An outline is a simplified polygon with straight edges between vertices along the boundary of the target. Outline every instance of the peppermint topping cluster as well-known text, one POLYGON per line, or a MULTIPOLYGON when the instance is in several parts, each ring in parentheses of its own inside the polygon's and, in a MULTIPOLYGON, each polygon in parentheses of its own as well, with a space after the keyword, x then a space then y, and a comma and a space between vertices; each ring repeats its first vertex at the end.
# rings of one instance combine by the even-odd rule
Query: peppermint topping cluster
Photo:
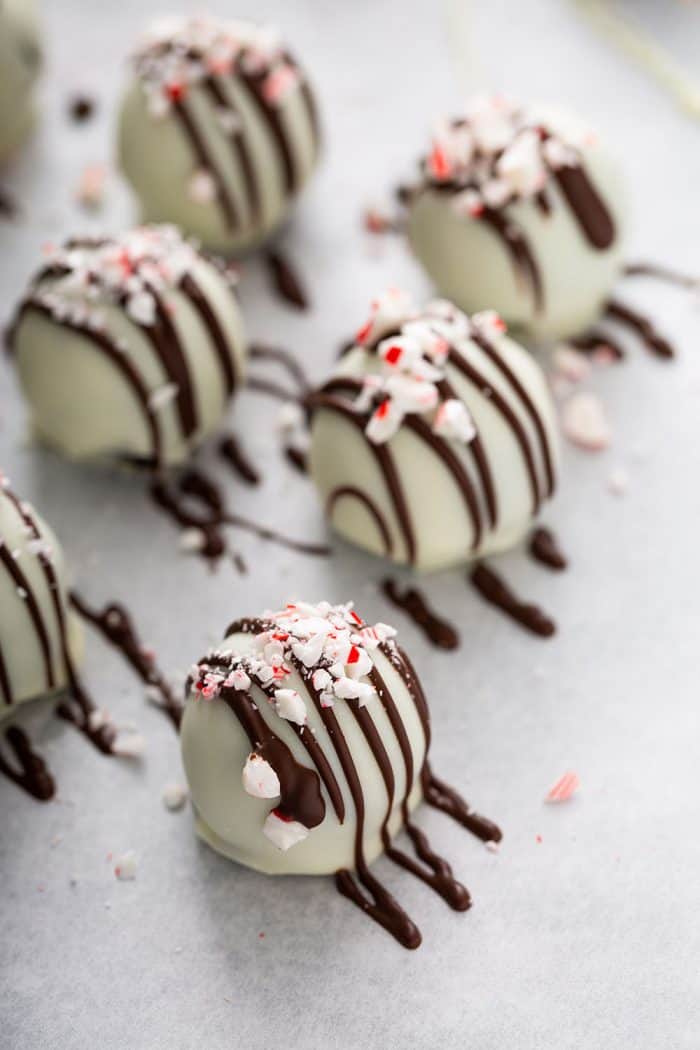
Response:
POLYGON ((432 184, 450 186, 457 191, 452 205, 461 214, 478 218, 486 208, 497 210, 515 200, 532 198, 543 190, 552 173, 564 167, 573 167, 580 163, 581 151, 595 143, 594 134, 578 127, 569 119, 565 127, 557 117, 555 129, 549 119, 545 124, 532 112, 501 95, 475 97, 470 102, 462 119, 441 121, 434 129, 431 151, 425 163, 426 176, 432 184))
MULTIPOLYGON (((15 560, 19 561, 22 556, 23 550, 31 556, 52 562, 54 557, 54 551, 48 540, 36 534, 34 527, 28 522, 23 522, 22 527, 26 540, 22 547, 13 548, 10 552, 15 560)), ((7 498, 12 500, 12 487, 9 478, 0 471, 0 493, 8 494, 7 498)), ((21 513, 32 521, 32 507, 25 501, 17 500, 17 504, 21 513)), ((22 588, 18 588, 19 596, 24 599, 27 595, 22 588)), ((0 536, 0 545, 4 545, 6 541, 0 536)))
MULTIPOLYGON (((193 87, 212 76, 230 77, 238 71, 261 78, 261 88, 264 99, 271 105, 279 105, 298 84, 300 76, 296 67, 286 56, 276 29, 244 22, 214 19, 206 16, 176 17, 159 20, 147 34, 134 57, 136 71, 146 90, 150 114, 157 119, 165 117, 174 105, 182 101, 193 87)), ((216 114, 227 134, 238 130, 238 116, 232 108, 222 106, 216 114)))
POLYGON ((105 327, 99 304, 106 302, 122 305, 132 321, 144 327, 152 326, 156 319, 157 307, 156 296, 173 290, 192 269, 198 258, 197 250, 173 225, 139 227, 111 238, 70 242, 61 248, 49 244, 44 250, 46 269, 61 274, 60 284, 48 290, 38 289, 32 296, 33 301, 46 307, 55 318, 98 331, 105 327))
POLYGON ((446 378, 446 368, 451 348, 457 348, 477 330, 491 341, 506 332, 505 323, 492 311, 478 313, 471 319, 447 300, 434 300, 419 313, 407 293, 393 287, 372 302, 370 318, 355 336, 357 346, 374 348, 381 363, 380 372, 366 374, 356 406, 361 413, 371 411, 365 431, 371 441, 379 445, 387 441, 398 431, 406 415, 415 414, 427 417, 433 431, 439 437, 469 444, 476 435, 476 426, 462 399, 441 396, 440 385, 446 378))
MULTIPOLYGON (((265 613, 260 622, 261 629, 254 635, 252 652, 245 654, 235 654, 227 650, 213 650, 191 672, 191 693, 195 700, 212 701, 228 689, 249 692, 254 684, 261 688, 279 717, 303 728, 308 722, 307 702, 299 691, 289 686, 288 680, 296 665, 319 697, 321 706, 330 708, 339 700, 352 701, 364 706, 377 695, 375 688, 366 678, 373 666, 371 654, 380 644, 394 638, 396 631, 386 624, 367 625, 349 603, 335 606, 323 601, 316 605, 295 601, 280 611, 265 613)), ((241 772, 244 790, 254 797, 272 799, 280 796, 280 781, 277 773, 265 758, 252 751, 241 772)), ((263 833, 281 849, 286 849, 307 836, 308 828, 274 808, 263 825, 263 833)))

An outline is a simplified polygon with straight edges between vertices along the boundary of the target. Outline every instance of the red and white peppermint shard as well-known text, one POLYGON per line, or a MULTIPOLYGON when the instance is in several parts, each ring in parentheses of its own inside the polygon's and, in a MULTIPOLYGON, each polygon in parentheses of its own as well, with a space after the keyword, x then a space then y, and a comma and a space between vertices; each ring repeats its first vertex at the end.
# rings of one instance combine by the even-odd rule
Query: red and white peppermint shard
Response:
POLYGON ((386 398, 373 413, 366 427, 367 438, 376 444, 381 444, 389 440, 398 431, 404 415, 399 408, 390 398, 386 398))
POLYGON ((247 759, 242 772, 242 782, 245 792, 254 797, 267 799, 280 797, 281 788, 279 778, 270 764, 258 754, 252 752, 247 759))
POLYGON ((546 803, 557 803, 569 801, 579 789, 580 785, 580 781, 578 775, 574 772, 570 772, 565 773, 550 789, 545 798, 546 803))
POLYGON ((476 428, 472 418, 464 403, 457 399, 448 399, 439 406, 432 428, 435 434, 444 438, 453 439, 467 443, 471 442, 476 436, 476 428))
POLYGON ((266 819, 263 828, 263 833, 280 851, 285 851, 308 837, 309 829, 299 822, 285 816, 277 810, 272 810, 266 819))
POLYGON ((595 394, 588 392, 580 392, 573 395, 565 404, 562 411, 562 428, 566 437, 577 446, 590 451, 599 451, 605 449, 611 443, 611 430, 605 415, 602 403, 595 394))

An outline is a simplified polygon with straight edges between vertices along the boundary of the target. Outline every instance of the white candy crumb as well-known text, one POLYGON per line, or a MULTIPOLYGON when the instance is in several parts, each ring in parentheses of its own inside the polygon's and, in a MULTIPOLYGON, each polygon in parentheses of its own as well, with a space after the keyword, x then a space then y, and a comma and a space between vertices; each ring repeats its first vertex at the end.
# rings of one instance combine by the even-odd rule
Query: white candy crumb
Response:
POLYGON ((142 735, 135 733, 130 733, 129 735, 118 738, 111 747, 114 754, 120 757, 131 758, 138 758, 142 757, 146 749, 146 743, 145 739, 142 735))
POLYGON ((304 701, 300 694, 295 689, 280 689, 275 691, 275 707, 278 714, 282 718, 300 725, 304 725, 307 720, 307 713, 304 701))
POLYGON ((177 811, 183 809, 188 797, 188 790, 183 784, 172 782, 165 785, 162 794, 162 800, 165 807, 170 811, 177 811))
POLYGON ((242 782, 245 792, 254 797, 267 799, 279 797, 281 790, 280 782, 277 774, 269 763, 259 755, 254 752, 248 756, 242 772, 242 782))
POLYGON ((188 191, 191 200, 199 204, 206 204, 211 202, 215 199, 216 193, 216 184, 211 174, 206 169, 201 169, 194 174, 190 181, 188 191))
POLYGON ((490 852, 495 854, 500 852, 500 845, 498 842, 491 840, 485 842, 485 848, 490 852))
POLYGON ((137 866, 137 859, 135 851, 129 850, 117 858, 114 868, 114 873, 116 878, 121 881, 132 880, 135 878, 137 866))
POLYGON ((263 826, 263 833, 278 849, 285 851, 305 839, 310 832, 304 825, 297 821, 284 819, 278 816, 274 810, 267 817, 263 826))
POLYGON ((612 470, 608 478, 608 487, 611 493, 617 496, 624 496, 627 492, 629 485, 629 476, 624 468, 619 467, 612 470))
POLYGON ((580 382, 589 376, 591 370, 590 363, 583 354, 569 346, 564 345, 557 348, 553 354, 553 364, 557 373, 575 384, 580 382))
POLYGON ((295 402, 285 402, 281 407, 278 414, 277 421, 278 428, 284 432, 292 431, 296 429, 304 426, 305 420, 303 411, 300 405, 295 402))
POLYGON ((573 444, 590 451, 599 451, 609 446, 611 439, 611 431, 604 413, 602 402, 595 394, 588 392, 580 392, 572 396, 564 405, 562 411, 562 427, 565 435, 573 444))
POLYGON ((88 165, 82 172, 75 193, 77 201, 86 208, 97 208, 103 203, 106 178, 106 168, 102 165, 88 165))
POLYGON ((169 383, 157 389, 151 393, 148 399, 149 408, 154 411, 160 410, 172 402, 176 397, 178 393, 178 388, 177 384, 169 383))
POLYGON ((201 528, 197 527, 191 527, 183 530, 180 535, 179 542, 179 547, 182 552, 187 553, 197 553, 204 549, 206 541, 205 535, 201 528))

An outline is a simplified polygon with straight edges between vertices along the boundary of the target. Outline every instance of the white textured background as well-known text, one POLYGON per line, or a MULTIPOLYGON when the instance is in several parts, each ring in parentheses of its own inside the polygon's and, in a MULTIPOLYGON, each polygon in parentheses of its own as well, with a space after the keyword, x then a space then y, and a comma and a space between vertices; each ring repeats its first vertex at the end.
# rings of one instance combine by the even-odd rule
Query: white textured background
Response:
MULTIPOLYGON (((60 783, 60 800, 44 807, 0 782, 0 1046, 5 1050, 296 1048, 559 1050, 679 1050, 700 1045, 699 616, 697 539, 700 516, 700 358, 697 309, 681 294, 639 282, 626 293, 652 313, 681 349, 677 364, 660 364, 632 345, 628 362, 595 378, 615 427, 614 447, 597 458, 568 450, 558 501, 547 514, 571 555, 572 571, 555 577, 515 552, 499 563, 513 583, 556 615, 561 633, 550 643, 527 636, 480 602, 457 572, 430 579, 426 589, 436 606, 459 624, 464 643, 456 654, 437 653, 384 603, 374 584, 383 567, 339 544, 333 562, 303 558, 240 536, 252 572, 242 579, 224 564, 216 576, 178 554, 175 532, 143 499, 140 484, 129 477, 73 467, 23 444, 23 409, 5 363, 0 368, 0 463, 62 536, 79 586, 93 601, 126 597, 169 670, 186 668, 234 617, 297 596, 356 599, 365 616, 397 620, 427 688, 434 712, 434 765, 506 831, 498 857, 440 815, 424 810, 420 819, 474 893, 474 910, 457 916, 417 881, 381 861, 378 870, 422 928, 425 943, 416 954, 404 951, 320 879, 271 880, 238 868, 195 842, 189 813, 168 814, 159 800, 163 784, 181 775, 176 739, 116 655, 91 636, 86 675, 97 697, 123 719, 137 719, 149 742, 141 767, 103 758, 61 722, 45 726, 41 745, 60 783), (570 806, 547 808, 541 798, 551 782, 570 766, 579 772, 583 790, 570 806), (105 855, 133 848, 141 859, 135 882, 116 883, 105 855), (605 487, 608 474, 619 465, 631 475, 628 496, 616 500, 605 487)), ((371 294, 391 281, 426 294, 423 278, 399 242, 368 242, 358 222, 362 207, 410 170, 434 115, 456 104, 467 87, 490 86, 574 105, 611 139, 627 171, 635 223, 631 253, 699 270, 700 127, 595 34, 567 0, 491 0, 464 6, 458 34, 438 2, 243 0, 209 7, 278 21, 319 87, 327 144, 323 167, 283 239, 313 292, 314 311, 297 315, 273 299, 256 264, 249 265, 242 292, 252 334, 293 347, 321 379, 342 339, 362 320, 371 294)), ((160 8, 149 0, 46 0, 49 55, 39 133, 5 181, 26 205, 22 223, 0 225, 0 320, 8 316, 46 238, 128 223, 134 212, 113 175, 106 209, 98 219, 85 219, 71 196, 84 164, 109 159, 115 100, 124 77, 123 58, 147 14, 160 8), (64 113, 72 89, 96 93, 100 115, 88 125, 72 125, 64 113)), ((227 479, 233 505, 298 536, 324 532, 313 493, 276 455, 275 405, 247 393, 230 418, 267 474, 259 491, 227 479)), ((626 7, 691 67, 700 47, 700 11, 691 4, 629 1, 626 7)))

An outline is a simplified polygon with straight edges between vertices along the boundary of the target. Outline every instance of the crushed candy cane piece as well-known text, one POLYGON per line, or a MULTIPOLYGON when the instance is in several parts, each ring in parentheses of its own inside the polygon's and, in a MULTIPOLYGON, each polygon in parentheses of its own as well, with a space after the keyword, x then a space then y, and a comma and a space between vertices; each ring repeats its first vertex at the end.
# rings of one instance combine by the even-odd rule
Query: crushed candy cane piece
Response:
POLYGON ((455 399, 447 399, 440 404, 433 423, 433 431, 439 436, 458 440, 467 443, 473 441, 477 433, 474 422, 466 406, 462 401, 455 399))
POLYGON ((135 879, 137 867, 137 856, 134 850, 128 850, 117 858, 114 868, 114 873, 117 879, 121 881, 131 880, 135 879))
POLYGON ((610 472, 608 479, 608 488, 615 496, 623 496, 627 493, 629 485, 629 476, 626 470, 621 467, 617 467, 610 472))
POLYGON ((251 796, 263 799, 269 799, 279 797, 281 792, 281 787, 278 775, 269 763, 259 755, 254 752, 248 756, 242 772, 242 781, 244 789, 251 796))
POLYGON ((112 753, 120 757, 131 758, 138 758, 142 757, 146 749, 146 743, 145 738, 140 734, 131 732, 126 735, 119 735, 112 745, 112 753))
POLYGON ((299 822, 284 816, 277 810, 272 810, 266 819, 263 828, 263 833, 279 850, 285 851, 307 838, 310 830, 299 822))
POLYGON ((186 786, 182 784, 174 782, 169 782, 164 787, 162 793, 162 800, 166 809, 173 812, 181 810, 186 804, 188 797, 188 790, 186 786))
POLYGON ((307 713, 306 706, 302 697, 295 689, 277 689, 274 695, 276 712, 283 718, 299 725, 304 725, 307 720, 307 713))
POLYGON ((555 370, 561 376, 573 383, 579 383, 590 376, 591 369, 589 360, 580 352, 569 346, 564 345, 559 347, 554 351, 552 359, 555 370))
POLYGON ((104 165, 93 164, 85 167, 80 176, 75 195, 78 202, 86 208, 97 208, 103 203, 106 180, 106 169, 104 165))
POLYGON ((571 396, 562 407, 562 428, 566 437, 577 446, 590 451, 599 451, 608 447, 611 441, 611 431, 605 415, 602 403, 595 394, 588 392, 578 392, 571 396))
POLYGON ((201 528, 195 526, 183 529, 179 538, 179 549, 185 553, 199 553, 206 547, 206 538, 205 534, 201 528))
POLYGON ((199 204, 208 204, 215 200, 216 196, 216 183, 210 172, 205 169, 198 169, 190 179, 188 190, 188 194, 191 200, 199 204))
POLYGON ((178 396, 179 389, 176 383, 168 383, 152 392, 148 399, 149 408, 153 411, 158 411, 162 409, 172 402, 178 396))
POLYGON ((566 772, 550 789, 545 797, 545 801, 549 803, 556 803, 569 801, 578 790, 580 786, 580 781, 578 775, 574 772, 566 772))

